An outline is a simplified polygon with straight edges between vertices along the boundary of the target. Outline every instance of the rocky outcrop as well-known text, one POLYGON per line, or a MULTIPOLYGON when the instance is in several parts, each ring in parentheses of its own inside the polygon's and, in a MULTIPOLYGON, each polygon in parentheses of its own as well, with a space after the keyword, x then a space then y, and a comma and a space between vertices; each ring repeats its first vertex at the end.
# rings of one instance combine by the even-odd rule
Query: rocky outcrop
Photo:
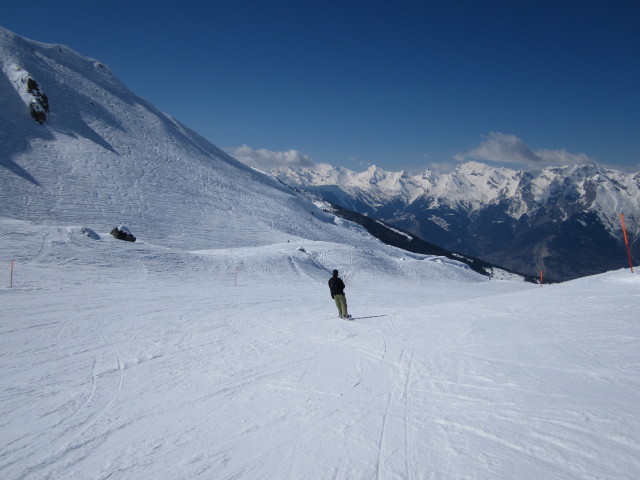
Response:
POLYGON ((49 110, 49 102, 47 96, 43 91, 39 84, 30 76, 27 76, 26 81, 26 89, 31 98, 29 105, 31 117, 37 122, 42 125, 46 121, 49 110))
POLYGON ((3 69, 8 78, 12 83, 15 89, 27 107, 32 118, 38 123, 42 125, 47 119, 50 109, 49 100, 42 87, 25 68, 16 62, 9 61, 3 65, 3 69))
POLYGON ((136 242, 136 238, 127 227, 123 226, 113 228, 110 234, 120 240, 132 242, 136 242))

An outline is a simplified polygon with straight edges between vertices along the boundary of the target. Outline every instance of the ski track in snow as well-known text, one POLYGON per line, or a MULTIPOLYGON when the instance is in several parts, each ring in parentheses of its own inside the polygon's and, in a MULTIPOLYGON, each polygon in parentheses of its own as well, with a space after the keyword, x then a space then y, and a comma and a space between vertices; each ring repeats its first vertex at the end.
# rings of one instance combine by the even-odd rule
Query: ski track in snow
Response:
POLYGON ((108 238, 86 246, 85 236, 74 229, 24 226, 26 255, 18 258, 14 289, 0 289, 5 320, 0 325, 0 402, 3 437, 0 464, 2 478, 333 478, 338 479, 509 478, 635 478, 640 471, 637 404, 640 394, 637 311, 640 301, 636 276, 621 272, 543 288, 516 282, 464 282, 448 279, 435 263, 400 262, 408 275, 378 275, 371 254, 355 255, 353 249, 336 247, 330 256, 325 243, 303 242, 306 254, 293 245, 179 254, 142 243, 121 247, 108 238), (350 323, 338 319, 328 292, 329 265, 338 265, 345 272, 350 310, 359 318, 350 323), (419 269, 427 267, 434 268, 434 280, 425 282, 419 269), (237 287, 228 272, 242 264, 237 287), (203 271, 190 268, 198 260, 207 268, 203 271))
POLYGON ((4 437, 0 466, 4 478, 363 478, 391 479, 448 478, 634 478, 640 470, 636 405, 640 388, 637 373, 637 282, 626 282, 622 272, 606 280, 545 287, 496 282, 475 284, 430 283, 424 299, 424 284, 383 285, 376 279, 347 281, 351 310, 361 312, 362 319, 349 323, 336 318, 324 283, 315 283, 301 270, 295 283, 225 286, 192 274, 170 278, 140 271, 121 283, 111 284, 99 274, 87 285, 75 284, 66 265, 59 263, 30 287, 0 290, 9 320, 2 325, 2 410, 4 437), (598 292, 611 281, 616 293, 604 305, 598 292), (614 307, 617 314, 606 323, 601 318, 614 307))

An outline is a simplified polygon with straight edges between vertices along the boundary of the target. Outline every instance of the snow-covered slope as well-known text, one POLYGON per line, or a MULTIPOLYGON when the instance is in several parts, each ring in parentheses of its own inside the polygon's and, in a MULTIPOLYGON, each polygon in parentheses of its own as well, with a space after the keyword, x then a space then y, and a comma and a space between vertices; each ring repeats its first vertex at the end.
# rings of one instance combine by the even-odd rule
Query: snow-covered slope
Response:
POLYGON ((3 217, 46 222, 51 225, 79 225, 106 232, 123 223, 141 240, 196 249, 220 246, 249 246, 288 240, 298 236, 341 241, 341 229, 331 228, 333 219, 280 183, 249 169, 128 90, 104 64, 83 57, 63 46, 44 45, 21 38, 0 28, 0 125, 0 156, 0 196, 3 217), (42 123, 34 121, 29 107, 31 100, 26 88, 30 78, 47 98, 48 110, 42 123))
POLYGON ((347 245, 299 239, 297 243, 192 252, 144 243, 123 243, 107 235, 96 241, 75 228, 43 226, 18 220, 0 221, 0 260, 16 256, 12 288, 8 288, 9 262, 0 263, 2 319, 0 323, 0 476, 4 479, 107 478, 130 480, 235 478, 240 479, 284 478, 299 479, 490 478, 495 480, 600 479, 634 480, 640 476, 640 367, 639 278, 625 270, 542 288, 522 282, 483 281, 436 258, 394 258, 347 245), (343 271, 353 323, 338 319, 326 285, 328 264, 343 271))
MULTIPOLYGON (((93 241, 93 248, 100 249, 100 241, 116 226, 128 228, 140 243, 166 250, 166 256, 188 252, 203 252, 190 266, 206 270, 211 250, 287 244, 287 251, 295 251, 297 241, 302 239, 350 246, 380 257, 378 269, 395 269, 390 265, 405 254, 382 244, 359 227, 329 214, 279 181, 245 166, 128 90, 103 63, 84 57, 62 45, 46 45, 22 38, 0 27, 0 145, 0 199, 3 231, 9 232, 20 225, 5 221, 11 219, 56 227, 58 233, 42 232, 42 251, 49 245, 93 241)), ((324 275, 333 268, 315 260, 316 273, 324 275)), ((468 271, 466 266, 453 261, 445 261, 455 270, 468 271)), ((18 252, 13 253, 27 259, 36 252, 18 252)), ((287 264, 288 254, 281 253, 281 260, 287 264)))

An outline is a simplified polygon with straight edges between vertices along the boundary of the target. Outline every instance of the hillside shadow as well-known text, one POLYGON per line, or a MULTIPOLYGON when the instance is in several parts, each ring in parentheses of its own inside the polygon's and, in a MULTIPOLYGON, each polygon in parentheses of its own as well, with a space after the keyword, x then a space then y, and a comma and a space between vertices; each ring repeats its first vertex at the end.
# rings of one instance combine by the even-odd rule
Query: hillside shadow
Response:
POLYGON ((19 165, 10 159, 4 158, 0 158, 0 165, 15 174, 35 185, 40 187, 41 185, 31 174, 19 165))
POLYGON ((85 113, 89 114, 115 129, 123 130, 116 118, 109 112, 101 106, 96 104, 89 98, 83 95, 78 95, 73 99, 67 98, 63 95, 52 95, 51 108, 44 125, 39 125, 29 116, 29 112, 22 99, 6 76, 0 74, 0 102, 3 106, 3 116, 6 121, 0 129, 0 166, 37 186, 41 186, 40 182, 27 170, 18 164, 14 159, 31 148, 33 140, 46 140, 51 141, 55 139, 54 131, 75 138, 84 138, 115 154, 119 155, 112 145, 91 127, 84 119, 81 111, 65 106, 79 102, 86 105, 85 113))
POLYGON ((76 91, 60 90, 56 84, 50 100, 52 115, 48 123, 49 128, 55 131, 75 138, 82 137, 117 155, 120 155, 108 141, 91 127, 85 118, 89 118, 121 132, 125 131, 118 119, 104 107, 86 95, 76 91))
POLYGON ((41 186, 37 179, 24 168, 15 162, 13 158, 20 153, 27 151, 30 147, 30 140, 36 138, 51 140, 53 136, 47 129, 37 125, 35 121, 29 117, 28 109, 11 83, 5 75, 0 75, 0 103, 3 107, 2 115, 5 122, 0 129, 0 166, 37 186, 41 186))

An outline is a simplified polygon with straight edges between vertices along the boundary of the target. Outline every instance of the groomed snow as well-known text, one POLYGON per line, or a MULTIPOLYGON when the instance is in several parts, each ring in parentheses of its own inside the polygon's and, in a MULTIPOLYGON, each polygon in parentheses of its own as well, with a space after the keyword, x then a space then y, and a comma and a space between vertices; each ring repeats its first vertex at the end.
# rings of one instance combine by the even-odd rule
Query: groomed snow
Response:
POLYGON ((469 271, 433 257, 402 256, 379 259, 397 268, 382 271, 374 254, 344 245, 303 241, 248 248, 187 253, 150 244, 121 242, 100 231, 98 241, 74 227, 45 227, 12 219, 0 221, 0 274, 6 281, 0 291, 3 319, 0 325, 0 412, 1 420, 0 477, 10 479, 108 478, 112 479, 263 478, 310 479, 637 479, 640 475, 640 362, 638 308, 640 301, 640 279, 625 270, 563 284, 539 286, 512 281, 484 281, 469 271), (339 320, 325 283, 333 266, 343 270, 350 310, 358 318, 352 322, 339 320), (15 256, 13 288, 9 288, 9 258, 15 256))

